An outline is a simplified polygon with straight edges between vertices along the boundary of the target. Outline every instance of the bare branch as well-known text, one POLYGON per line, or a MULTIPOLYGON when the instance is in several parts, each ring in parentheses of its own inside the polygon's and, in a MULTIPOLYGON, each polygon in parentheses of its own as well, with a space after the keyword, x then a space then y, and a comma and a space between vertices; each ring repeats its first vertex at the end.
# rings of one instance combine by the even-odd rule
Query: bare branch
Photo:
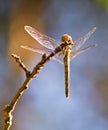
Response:
POLYGON ((59 52, 61 51, 64 46, 66 46, 66 44, 62 44, 56 48, 55 49, 50 55, 46 56, 46 54, 43 55, 41 60, 34 68, 30 74, 30 72, 26 67, 20 58, 20 57, 14 54, 11 55, 16 61, 19 65, 25 72, 26 74, 26 78, 24 82, 17 92, 15 96, 10 103, 11 104, 6 105, 3 111, 4 115, 4 126, 3 130, 9 130, 9 129, 12 124, 12 113, 14 110, 17 103, 25 91, 29 86, 28 85, 31 80, 38 74, 46 62, 47 62, 54 56, 59 52))

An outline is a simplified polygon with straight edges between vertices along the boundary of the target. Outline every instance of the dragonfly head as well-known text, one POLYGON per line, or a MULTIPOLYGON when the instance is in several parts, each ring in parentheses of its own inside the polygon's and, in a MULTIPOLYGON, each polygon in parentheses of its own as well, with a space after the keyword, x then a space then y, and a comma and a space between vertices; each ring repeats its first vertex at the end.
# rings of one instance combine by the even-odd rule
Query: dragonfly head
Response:
POLYGON ((62 42, 67 44, 71 44, 69 43, 73 44, 72 39, 72 37, 67 34, 64 34, 61 39, 62 42))

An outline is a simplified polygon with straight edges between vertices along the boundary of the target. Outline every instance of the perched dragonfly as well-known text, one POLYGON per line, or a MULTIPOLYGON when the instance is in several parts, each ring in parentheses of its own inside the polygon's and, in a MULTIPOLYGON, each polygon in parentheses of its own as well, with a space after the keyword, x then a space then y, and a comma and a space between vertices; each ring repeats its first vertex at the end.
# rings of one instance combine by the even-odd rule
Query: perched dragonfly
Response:
POLYGON ((69 34, 64 34, 61 39, 61 42, 59 42, 56 40, 46 35, 41 33, 32 27, 30 26, 25 25, 27 26, 24 26, 24 28, 28 33, 30 35, 44 47, 48 50, 47 51, 44 49, 34 48, 27 46, 20 46, 23 48, 31 51, 36 52, 43 55, 44 54, 48 55, 49 54, 53 51, 55 47, 53 46, 57 46, 56 47, 61 45, 61 43, 64 43, 68 46, 66 46, 62 49, 60 54, 58 55, 56 55, 52 58, 55 60, 63 64, 64 64, 64 69, 65 85, 65 92, 66 98, 69 98, 70 88, 70 61, 80 54, 96 46, 96 44, 91 45, 87 47, 80 49, 82 46, 91 35, 95 32, 96 28, 97 27, 92 28, 89 32, 80 38, 73 42, 71 36, 67 35, 69 34), (60 56, 62 56, 62 59, 60 59, 60 56))

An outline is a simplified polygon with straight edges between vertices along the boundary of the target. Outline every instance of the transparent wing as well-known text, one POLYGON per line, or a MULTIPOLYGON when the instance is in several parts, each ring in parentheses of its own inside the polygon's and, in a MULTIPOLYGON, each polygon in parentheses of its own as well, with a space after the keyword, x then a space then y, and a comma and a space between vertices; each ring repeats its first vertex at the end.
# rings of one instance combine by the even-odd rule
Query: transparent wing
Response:
POLYGON ((80 54, 88 50, 92 49, 92 48, 97 46, 97 44, 93 44, 93 45, 87 47, 79 50, 73 51, 71 58, 71 60, 72 60, 80 54))
POLYGON ((74 42, 74 47, 73 45, 74 50, 79 50, 79 49, 87 40, 95 31, 96 29, 96 27, 93 28, 86 34, 84 36, 80 38, 75 41, 74 42))
POLYGON ((47 36, 39 32, 35 29, 33 27, 29 26, 25 25, 27 26, 24 26, 24 28, 29 34, 30 35, 43 46, 49 49, 53 50, 54 49, 53 44, 57 45, 61 44, 59 42, 54 39, 47 36))
MULTIPOLYGON (((52 52, 49 52, 45 50, 37 48, 33 48, 28 46, 24 46, 22 45, 21 47, 27 50, 38 53, 42 55, 44 54, 48 55, 52 52)), ((59 59, 59 56, 55 56, 51 58, 54 60, 55 60, 60 63, 63 64, 62 60, 59 59)))

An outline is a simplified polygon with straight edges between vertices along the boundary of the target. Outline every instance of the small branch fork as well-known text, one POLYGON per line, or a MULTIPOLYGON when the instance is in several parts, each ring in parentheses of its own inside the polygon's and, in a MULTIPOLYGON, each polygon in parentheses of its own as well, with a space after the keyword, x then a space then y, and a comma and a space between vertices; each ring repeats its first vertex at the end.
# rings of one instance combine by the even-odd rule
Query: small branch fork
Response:
POLYGON ((3 111, 4 115, 4 126, 3 130, 9 130, 12 124, 12 117, 13 119, 12 113, 14 110, 19 99, 20 99, 24 92, 28 87, 29 82, 38 74, 46 62, 47 62, 54 56, 63 49, 64 46, 66 46, 66 44, 62 44, 56 48, 55 49, 52 53, 47 56, 46 55, 46 54, 43 55, 41 61, 36 65, 32 71, 31 73, 24 64, 20 57, 14 54, 11 55, 16 61, 19 65, 24 71, 26 75, 26 78, 24 82, 17 92, 16 94, 10 103, 6 105, 3 111))
POLYGON ((14 54, 11 54, 11 55, 16 61, 19 65, 25 72, 26 73, 26 77, 28 77, 30 75, 30 71, 28 69, 24 64, 20 57, 14 54))

